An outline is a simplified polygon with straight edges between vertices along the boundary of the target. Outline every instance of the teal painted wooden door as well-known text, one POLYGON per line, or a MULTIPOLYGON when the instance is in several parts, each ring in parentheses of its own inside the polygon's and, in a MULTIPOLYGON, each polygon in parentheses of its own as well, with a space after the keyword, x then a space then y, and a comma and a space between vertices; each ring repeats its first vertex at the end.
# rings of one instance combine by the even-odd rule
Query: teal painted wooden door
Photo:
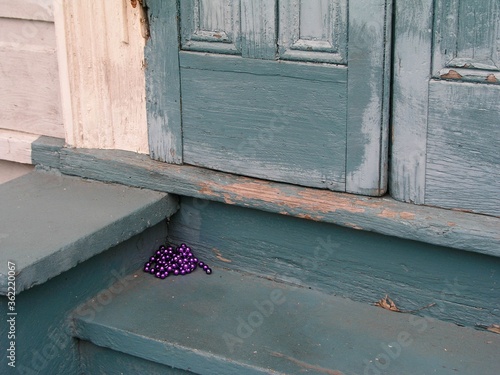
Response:
POLYGON ((401 0, 396 3, 395 26, 394 98, 393 142, 391 189, 394 197, 406 201, 500 216, 500 2, 496 0, 401 0))
POLYGON ((208 0, 156 1, 149 0, 151 36, 147 49, 150 147, 152 158, 175 163, 185 163, 238 174, 307 186, 372 195, 382 195, 386 189, 387 149, 387 124, 391 5, 390 1, 380 0, 239 0, 208 0))

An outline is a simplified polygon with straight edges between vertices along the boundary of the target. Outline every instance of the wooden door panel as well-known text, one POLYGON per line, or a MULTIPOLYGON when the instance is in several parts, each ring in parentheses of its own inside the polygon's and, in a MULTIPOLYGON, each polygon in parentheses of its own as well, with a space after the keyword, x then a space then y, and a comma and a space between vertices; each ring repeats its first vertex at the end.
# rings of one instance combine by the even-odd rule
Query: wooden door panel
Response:
POLYGON ((241 54, 240 37, 240 21, 241 11, 240 2, 229 0, 189 0, 180 2, 180 23, 181 49, 185 50, 233 54, 241 54))
POLYGON ((500 86, 489 86, 476 84, 432 81, 429 88, 429 111, 425 200, 426 204, 435 205, 450 208, 460 208, 476 212, 500 216, 500 99, 500 86))
POLYGON ((181 52, 184 156, 184 162, 214 169, 272 180, 287 181, 302 185, 340 190, 344 189, 345 177, 347 68, 311 66, 307 64, 280 64, 270 61, 254 62, 236 58, 234 64, 228 64, 227 59, 219 56, 202 56, 181 52))
POLYGON ((386 190, 388 103, 388 59, 390 55, 391 0, 311 0, 202 0, 170 1, 148 0, 152 38, 145 53, 148 60, 147 83, 151 157, 171 162, 184 162, 233 173, 303 185, 370 195, 383 195, 386 190), (177 24, 180 35, 163 32, 167 26, 170 32, 173 24, 177 24), (169 61, 164 64, 158 55, 169 61), (281 120, 282 126, 272 126, 281 120))
POLYGON ((393 91, 394 105, 391 190, 394 197, 400 200, 499 216, 500 164, 499 150, 500 142, 500 72, 499 67, 500 23, 499 2, 495 0, 402 0, 396 4, 395 50, 393 91))

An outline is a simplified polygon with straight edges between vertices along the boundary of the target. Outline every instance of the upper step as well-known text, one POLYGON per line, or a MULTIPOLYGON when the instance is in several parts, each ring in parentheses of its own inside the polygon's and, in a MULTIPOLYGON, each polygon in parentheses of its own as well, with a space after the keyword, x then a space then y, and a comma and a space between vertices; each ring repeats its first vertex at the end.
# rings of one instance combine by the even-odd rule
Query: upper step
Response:
POLYGON ((130 282, 127 289, 115 295, 111 303, 104 305, 93 300, 77 309, 74 315, 75 337, 140 358, 200 374, 327 374, 331 375, 352 374, 393 374, 397 375, 460 374, 496 375, 500 366, 500 336, 410 314, 398 313, 324 294, 307 288, 299 287, 237 272, 216 268, 211 276, 199 270, 187 276, 157 279, 140 271, 128 278, 130 282))
POLYGON ((52 173, 33 172, 0 185, 1 224, 0 229, 0 294, 7 295, 9 269, 16 273, 15 288, 16 293, 42 283, 113 246, 124 241, 167 218, 177 210, 177 201, 169 194, 152 191, 58 175, 52 173))

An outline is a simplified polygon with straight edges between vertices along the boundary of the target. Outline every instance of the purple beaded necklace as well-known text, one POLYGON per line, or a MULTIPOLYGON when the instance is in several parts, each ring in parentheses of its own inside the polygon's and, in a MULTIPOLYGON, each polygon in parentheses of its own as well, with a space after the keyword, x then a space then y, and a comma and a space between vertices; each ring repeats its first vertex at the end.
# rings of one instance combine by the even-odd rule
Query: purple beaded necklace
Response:
POLYGON ((191 248, 184 243, 180 244, 182 245, 176 247, 172 246, 166 246, 162 245, 149 259, 144 266, 143 271, 151 274, 160 279, 164 279, 170 275, 185 275, 191 273, 198 267, 202 268, 207 274, 211 274, 212 272, 211 268, 203 262, 198 260, 193 254, 191 248))

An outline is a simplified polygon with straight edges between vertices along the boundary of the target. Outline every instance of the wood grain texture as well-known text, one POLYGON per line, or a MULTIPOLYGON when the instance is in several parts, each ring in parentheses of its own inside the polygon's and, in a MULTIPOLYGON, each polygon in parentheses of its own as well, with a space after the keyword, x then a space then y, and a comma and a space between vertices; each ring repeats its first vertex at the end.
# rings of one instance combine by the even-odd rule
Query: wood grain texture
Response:
POLYGON ((500 87, 496 86, 432 81, 430 85, 429 96, 429 117, 428 130, 425 204, 500 216, 500 129, 498 125, 500 109, 500 87))
POLYGON ((32 143, 38 139, 39 135, 3 129, 0 129, 0 159, 12 161, 27 164, 32 164, 32 143))
POLYGON ((433 31, 434 35, 433 58, 433 76, 440 77, 442 68, 464 68, 475 70, 499 71, 500 65, 500 57, 497 46, 500 41, 500 36, 497 29, 500 25, 500 9, 498 1, 494 0, 472 1, 467 2, 456 0, 438 0, 435 4, 435 14, 433 31))
POLYGON ((149 150, 150 156, 154 159, 179 164, 183 162, 182 145, 181 110, 180 83, 178 55, 179 44, 178 35, 178 15, 177 2, 173 0, 164 1, 156 0, 148 0, 148 10, 150 30, 150 38, 146 44, 145 55, 147 67, 146 75, 147 118, 148 128, 149 150))
POLYGON ((277 18, 275 0, 240 0, 241 6, 241 51, 243 57, 258 59, 269 59, 273 60, 277 58, 276 34, 277 18))
POLYGON ((16 1, 8 0, 0 0, 0 17, 7 18, 42 21, 50 22, 54 22, 53 11, 53 5, 54 1, 60 2, 61 0, 14 0, 16 1))
POLYGON ((349 1, 348 90, 347 127, 346 175, 346 192, 379 196, 385 194, 387 184, 385 171, 387 167, 388 145, 387 136, 388 132, 389 86, 390 67, 389 62, 391 43, 391 25, 392 1, 379 0, 368 3, 362 0, 349 1))
POLYGON ((152 161, 147 156, 121 151, 61 149, 61 172, 82 177, 146 188, 215 201, 324 222, 397 237, 497 256, 500 256, 500 227, 498 218, 404 203, 388 198, 372 198, 263 181, 189 166, 179 166, 152 161))
MULTIPOLYGON (((302 185, 327 188, 333 190, 344 190, 345 146, 346 70, 341 68, 325 68, 324 76, 330 73, 330 82, 285 77, 255 69, 256 74, 190 69, 181 69, 182 78, 184 158, 186 163, 223 171, 302 185)), ((267 62, 273 66, 268 69, 279 71, 282 64, 267 62)), ((302 69, 306 73, 310 66, 304 65, 302 69)), ((204 60, 210 64, 210 58, 205 55, 204 60)), ((300 67, 295 65, 296 70, 300 72, 300 67)))
MULTIPOLYGON (((169 229, 169 240, 175 244, 185 242, 194 249, 198 257, 213 267, 217 266, 259 275, 273 280, 321 290, 328 293, 367 303, 373 303, 388 294, 401 309, 413 310, 434 302, 436 306, 423 310, 418 314, 469 326, 500 320, 500 289, 493 287, 500 282, 500 258, 458 251, 451 249, 328 224, 218 203, 183 197, 181 201, 181 208, 171 219, 169 229)), ((218 277, 216 270, 212 277, 218 277)))
POLYGON ((140 6, 135 8, 128 2, 125 10, 122 0, 114 0, 102 2, 75 1, 63 0, 63 17, 59 20, 65 23, 60 29, 65 31, 65 44, 69 85, 71 100, 64 103, 71 106, 70 112, 72 119, 68 128, 68 142, 75 147, 113 148, 145 153, 149 152, 147 132, 146 103, 144 69, 144 51, 145 39, 143 35, 144 14, 140 6))
POLYGON ((393 70, 393 96, 390 189, 391 195, 398 200, 420 204, 424 203, 425 187, 426 148, 428 105, 428 82, 431 70, 431 57, 433 0, 403 0, 395 3, 395 26, 393 70))
POLYGON ((36 134, 58 137, 64 137, 64 129, 61 114, 54 24, 50 22, 33 21, 29 20, 0 18, 0 81, 3 89, 0 93, 0 128, 36 134))
POLYGON ((50 168, 59 169, 60 167, 60 152, 61 148, 65 146, 65 140, 61 138, 55 138, 44 136, 38 137, 38 139, 31 143, 31 163, 43 169, 52 169, 50 168))

